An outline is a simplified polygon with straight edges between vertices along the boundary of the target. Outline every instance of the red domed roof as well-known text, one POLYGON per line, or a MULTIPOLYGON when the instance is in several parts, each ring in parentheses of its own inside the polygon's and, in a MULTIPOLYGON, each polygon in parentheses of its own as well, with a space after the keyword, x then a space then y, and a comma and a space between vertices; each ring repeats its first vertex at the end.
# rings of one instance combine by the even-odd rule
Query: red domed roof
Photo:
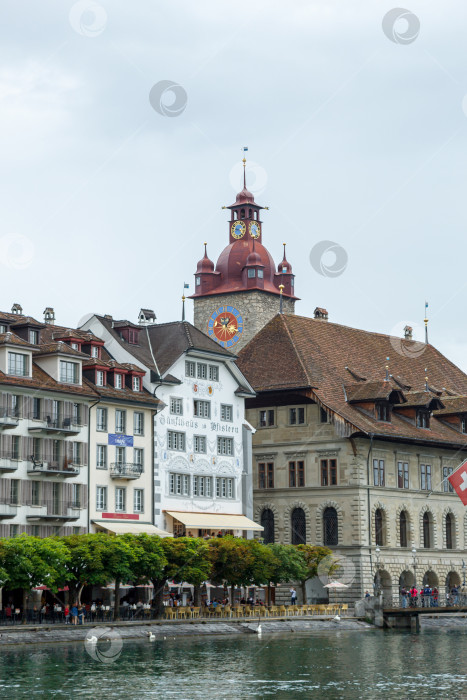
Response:
POLYGON ((247 264, 260 265, 264 267, 264 289, 278 293, 278 290, 273 283, 275 268, 274 262, 269 252, 261 243, 255 242, 255 250, 253 250, 248 240, 238 240, 227 246, 221 253, 218 259, 215 271, 221 273, 221 285, 217 288, 217 292, 222 291, 222 288, 232 291, 244 289, 242 274, 243 269, 247 264))
POLYGON ((286 273, 291 274, 292 272, 292 268, 291 264, 287 261, 286 256, 285 247, 286 249, 286 245, 285 243, 283 244, 284 248, 283 260, 278 264, 278 268, 277 268, 279 273, 286 273))
POLYGON ((262 261, 260 256, 254 249, 248 256, 246 260, 246 266, 262 266, 262 261))
POLYGON ((205 252, 204 256, 198 263, 196 272, 199 273, 214 272, 214 263, 208 258, 207 253, 207 245, 205 242, 205 252))
POLYGON ((241 205, 241 204, 250 203, 255 204, 254 195, 244 187, 236 196, 236 204, 241 205))

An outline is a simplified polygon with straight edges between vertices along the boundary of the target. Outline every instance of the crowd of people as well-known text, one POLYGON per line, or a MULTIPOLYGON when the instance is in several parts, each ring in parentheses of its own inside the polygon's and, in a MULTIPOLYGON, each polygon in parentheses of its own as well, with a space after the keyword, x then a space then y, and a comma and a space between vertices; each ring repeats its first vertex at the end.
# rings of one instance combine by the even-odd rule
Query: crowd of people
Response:
MULTIPOLYGON (((401 587, 400 594, 401 607, 405 608, 410 607, 438 607, 440 603, 440 594, 437 586, 431 587, 428 583, 419 590, 414 586, 409 588, 401 587)), ((446 594, 445 605, 450 606, 455 606, 466 600, 467 592, 464 588, 455 585, 446 589, 446 594)))

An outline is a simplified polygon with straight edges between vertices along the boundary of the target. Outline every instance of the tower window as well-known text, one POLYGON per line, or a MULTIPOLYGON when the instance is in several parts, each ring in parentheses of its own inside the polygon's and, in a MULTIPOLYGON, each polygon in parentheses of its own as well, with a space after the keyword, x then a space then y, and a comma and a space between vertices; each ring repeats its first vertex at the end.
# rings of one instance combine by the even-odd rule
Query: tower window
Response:
POLYGON ((262 279, 264 275, 264 271, 262 269, 258 269, 257 274, 258 278, 262 279))
POLYGON ((248 278, 254 278, 256 275, 256 270, 254 269, 248 269, 248 278))
POLYGON ((201 283, 201 277, 197 276, 196 279, 196 286, 199 286, 201 283))

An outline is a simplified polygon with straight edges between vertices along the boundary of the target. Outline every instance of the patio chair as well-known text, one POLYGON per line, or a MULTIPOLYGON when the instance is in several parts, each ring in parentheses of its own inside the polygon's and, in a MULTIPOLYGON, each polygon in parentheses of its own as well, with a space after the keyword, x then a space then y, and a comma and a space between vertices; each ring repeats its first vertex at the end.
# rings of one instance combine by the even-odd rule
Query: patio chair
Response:
POLYGON ((279 615, 282 616, 287 616, 287 608, 283 605, 282 604, 279 608, 279 615))
POLYGON ((200 607, 193 607, 191 610, 191 617, 194 618, 199 618, 200 616, 200 607))
POLYGON ((347 614, 348 612, 348 604, 342 604, 341 607, 341 614, 347 614))
POLYGON ((166 618, 169 619, 176 619, 177 611, 177 609, 169 606, 168 605, 165 609, 164 613, 166 618))
POLYGON ((229 619, 232 615, 231 605, 230 607, 230 605, 226 605, 223 610, 223 617, 229 617, 229 619))

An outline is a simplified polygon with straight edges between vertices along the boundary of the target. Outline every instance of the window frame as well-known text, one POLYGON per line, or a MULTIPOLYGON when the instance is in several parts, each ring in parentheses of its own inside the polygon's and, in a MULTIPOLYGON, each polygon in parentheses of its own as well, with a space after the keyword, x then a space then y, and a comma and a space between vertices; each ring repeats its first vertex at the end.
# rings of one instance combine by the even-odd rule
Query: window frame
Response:
POLYGON ((117 486, 115 489, 115 512, 126 513, 126 487, 117 486))
POLYGON ((211 418, 211 401, 207 400, 199 399, 194 399, 193 408, 193 415, 198 418, 209 419, 211 418))
POLYGON ((133 432, 134 436, 144 436, 144 412, 140 411, 134 411, 133 416, 133 432))
POLYGON ((432 491, 432 465, 430 464, 420 463, 420 490, 425 491, 432 491))
POLYGON ((101 432, 108 432, 108 409, 105 407, 96 407, 96 431, 101 432), (100 421, 99 416, 103 416, 104 420, 102 424, 100 421))
POLYGON ((397 460, 397 478, 398 488, 405 489, 409 489, 409 483, 410 485, 409 476, 409 462, 402 460, 397 460))
POLYGON ((337 470, 337 458, 324 458, 320 460, 320 476, 321 486, 334 486, 338 485, 337 470))
POLYGON ((30 376, 29 366, 30 362, 29 354, 8 351, 8 375, 13 376, 22 377, 26 377, 30 376))
POLYGON ((222 404, 221 402, 220 407, 220 415, 221 421, 226 422, 233 422, 233 405, 229 404, 222 404))
POLYGON ((306 415, 305 406, 301 406, 297 405, 298 406, 289 407, 289 425, 293 426, 306 425, 306 415))
POLYGON ((169 411, 171 415, 183 415, 183 397, 173 397, 171 396, 169 400, 169 411))
POLYGON ((59 360, 59 369, 60 383, 70 384, 74 385, 78 385, 80 380, 79 373, 79 363, 67 360, 59 360), (72 375, 72 379, 70 379, 70 375, 72 375))
POLYGON ((144 513, 144 489, 138 488, 133 489, 133 513, 144 513), (139 504, 137 503, 139 499, 139 504))
POLYGON ((193 442, 193 449, 194 453, 199 454, 207 454, 207 439, 205 435, 194 435, 193 442), (204 449, 201 447, 204 446, 204 449))
POLYGON ((385 487, 385 460, 383 459, 373 458, 373 486, 380 487, 385 487))
POLYGON ((235 451, 233 438, 229 437, 221 436, 217 436, 217 454, 224 456, 230 456, 228 457, 234 456, 234 451, 235 451))
POLYGON ((274 462, 259 462, 258 465, 258 488, 263 489, 274 489, 274 462))
POLYGON ((167 430, 167 448, 168 450, 181 452, 185 451, 186 439, 186 434, 181 431, 177 431, 167 430))
POLYGON ((96 511, 106 511, 107 509, 108 496, 107 491, 107 486, 96 485, 96 511), (102 496, 102 498, 99 497, 102 496))
POLYGON ((107 445, 103 444, 96 444, 96 469, 100 469, 105 470, 108 468, 108 454, 107 445), (104 457, 103 462, 103 465, 100 459, 101 453, 104 457))
POLYGON ((126 409, 115 409, 115 434, 126 434, 126 409), (120 423, 118 419, 118 416, 122 419, 120 423), (118 429, 121 427, 123 429, 118 429))

